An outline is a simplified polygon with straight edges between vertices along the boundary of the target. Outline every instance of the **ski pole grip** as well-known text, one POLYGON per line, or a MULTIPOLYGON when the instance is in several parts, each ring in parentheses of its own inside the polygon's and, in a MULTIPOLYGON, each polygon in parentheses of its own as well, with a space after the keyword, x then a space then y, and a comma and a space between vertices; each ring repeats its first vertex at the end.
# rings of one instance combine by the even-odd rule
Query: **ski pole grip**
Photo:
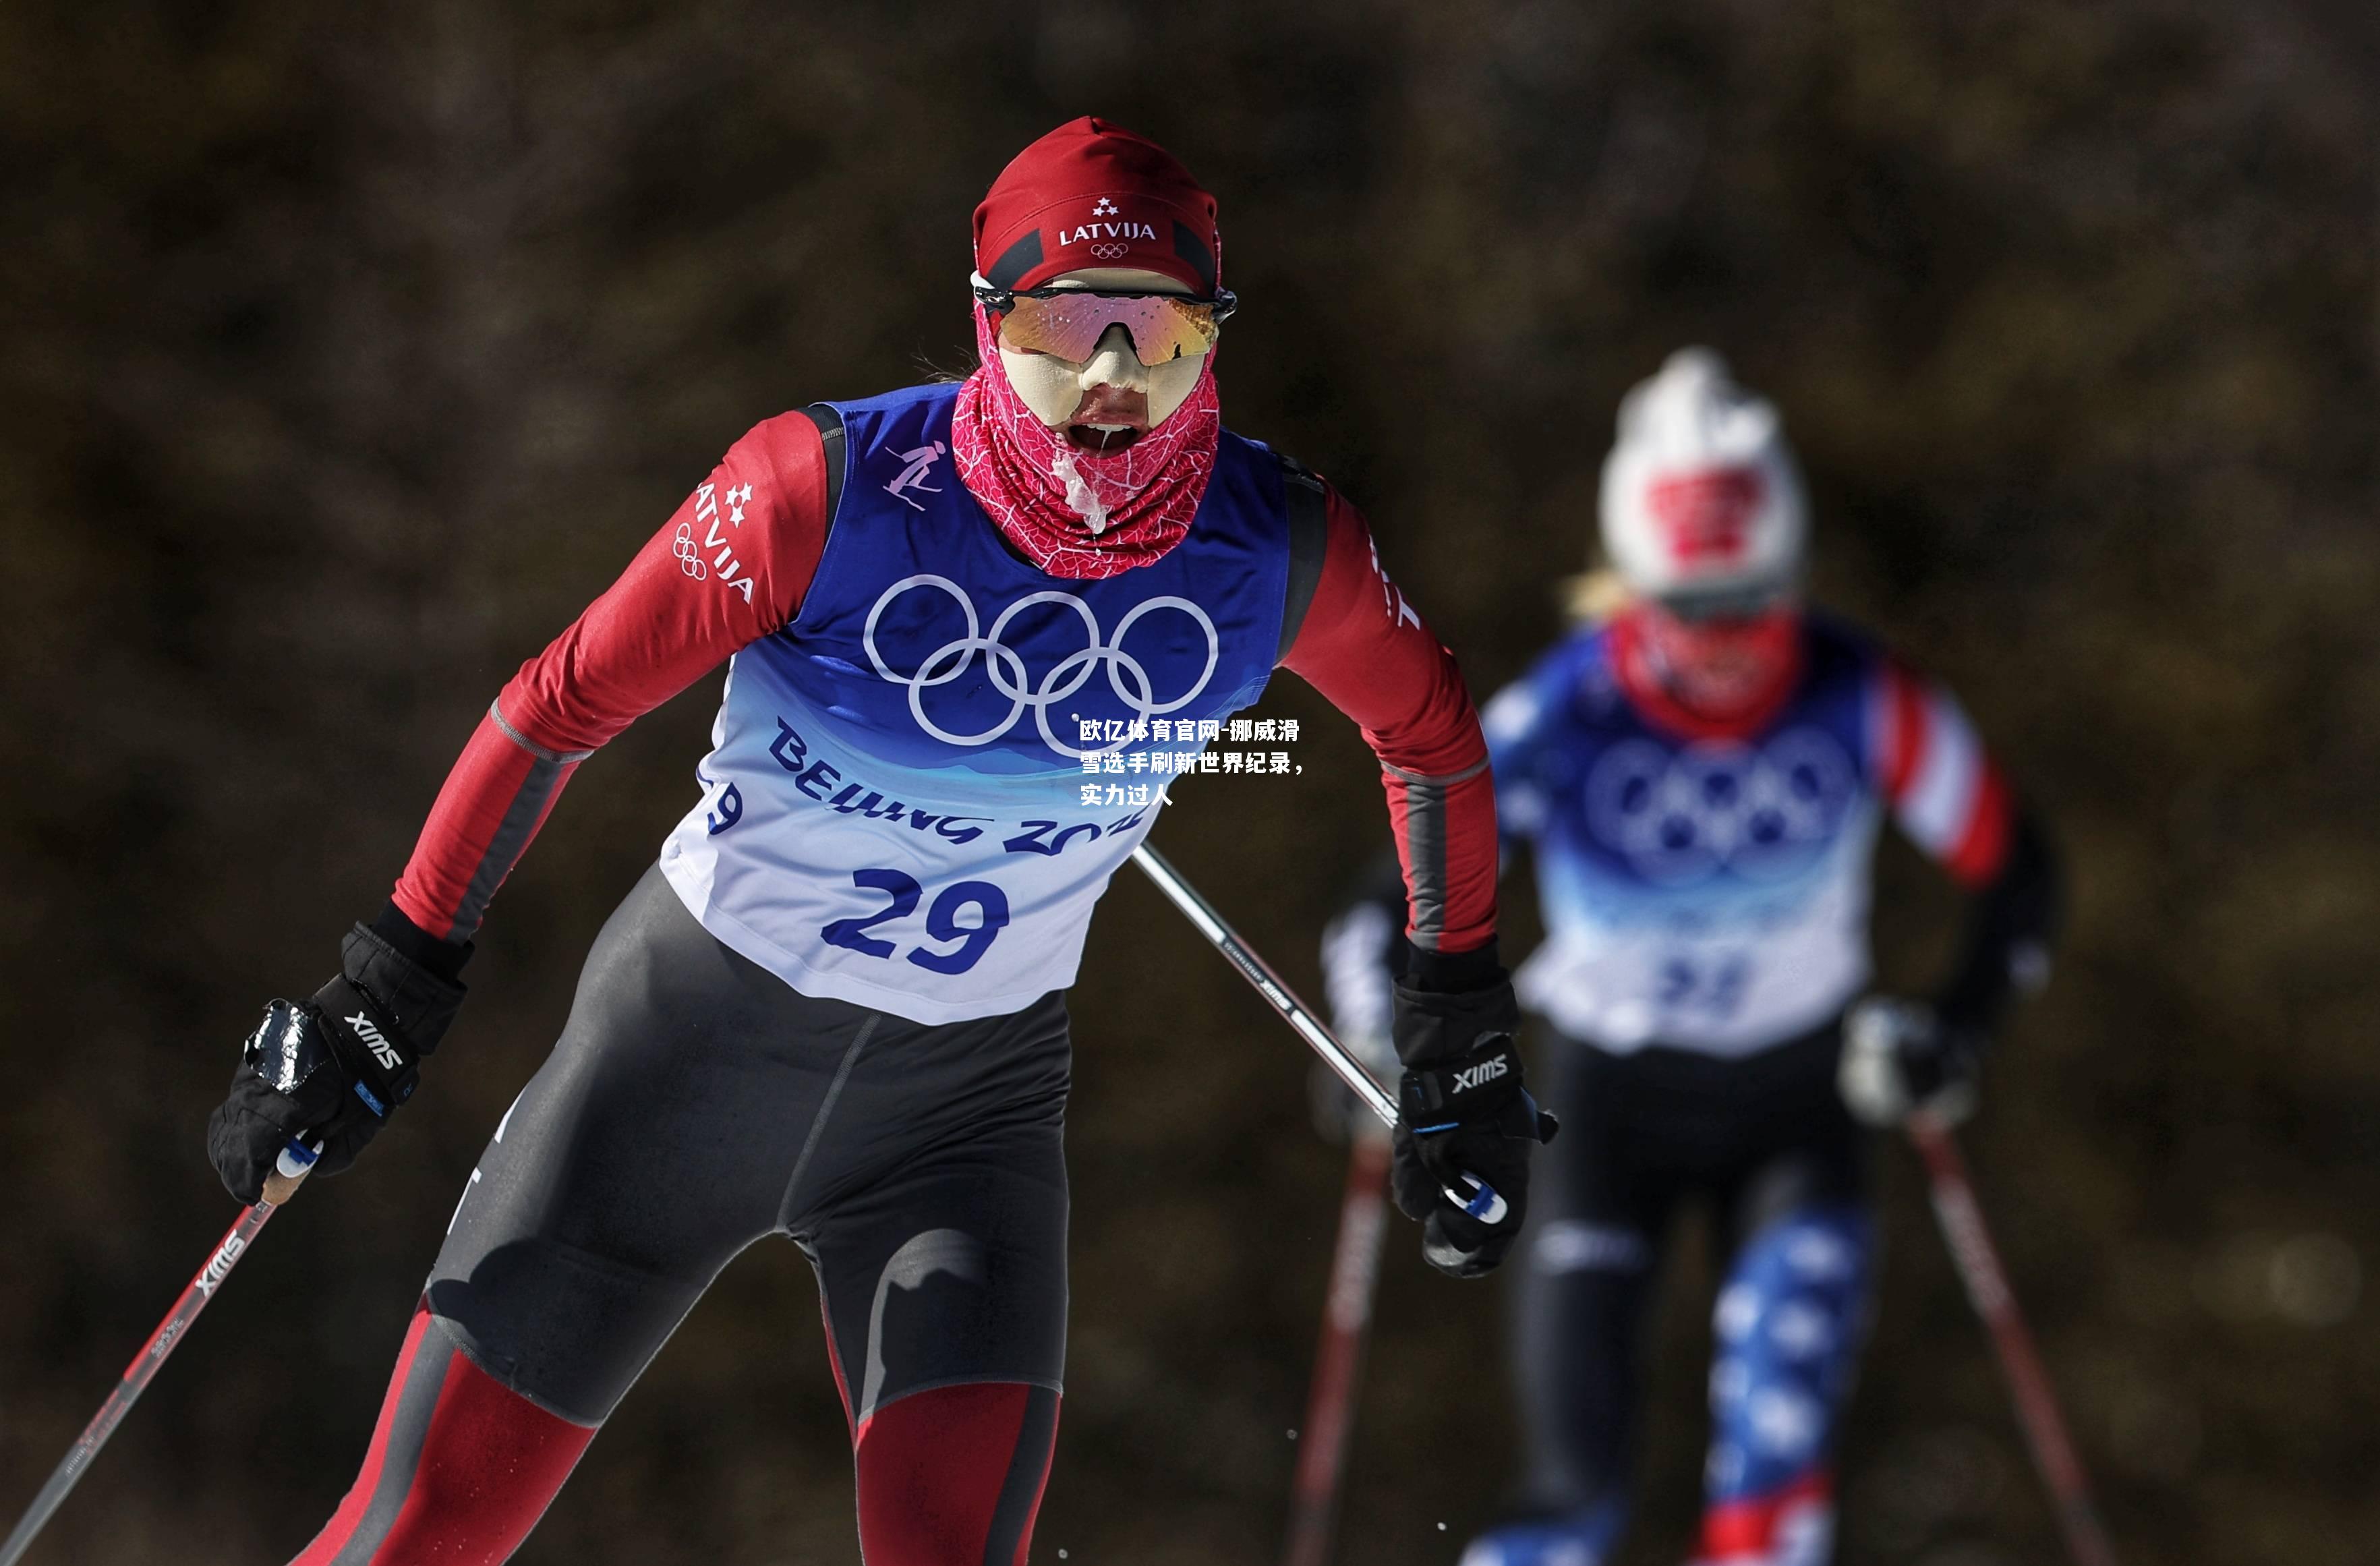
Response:
POLYGON ((276 1208, 287 1202, 310 1172, 320 1154, 320 1145, 310 1147, 294 1138, 277 1155, 273 1171, 267 1175, 263 1183, 261 1201, 263 1205, 276 1208))

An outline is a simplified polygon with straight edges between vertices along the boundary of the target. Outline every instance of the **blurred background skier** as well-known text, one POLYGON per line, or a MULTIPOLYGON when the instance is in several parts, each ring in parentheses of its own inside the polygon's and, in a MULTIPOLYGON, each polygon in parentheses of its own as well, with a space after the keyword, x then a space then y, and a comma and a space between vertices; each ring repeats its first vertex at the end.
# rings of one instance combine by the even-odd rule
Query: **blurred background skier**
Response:
MULTIPOLYGON (((1577 625, 1484 710, 1505 844, 1533 848, 1547 935, 1515 980, 1537 1029, 1543 1100, 1566 1128, 1544 1158, 1511 1294, 1509 1349, 1524 1445, 1523 1477, 1503 1521, 1471 1542, 1462 1566, 1593 1566, 1610 1558, 1626 1526, 1644 1319, 1681 1204, 1707 1203, 1724 1257, 1714 1311, 1706 1502, 1697 1560, 1706 1566, 1821 1563, 1832 1553, 1835 1440, 1869 1311, 1876 1248, 1864 1126, 1893 1126, 1918 1110, 1955 1121, 1973 1105, 1982 1053, 2013 995, 2043 982, 2059 898, 2050 846, 1949 693, 1801 599, 1807 502, 1775 407, 1734 383, 1718 355, 1690 347, 1625 397, 1602 477, 1599 522, 1609 572, 1581 579, 1577 625), (1871 859, 1885 813, 1970 894, 1963 936, 1949 974, 1925 1000, 1868 994, 1871 859)), ((1325 932, 1323 964, 1336 1020, 1352 1038, 1383 1038, 1402 911, 1390 858, 1325 932)))

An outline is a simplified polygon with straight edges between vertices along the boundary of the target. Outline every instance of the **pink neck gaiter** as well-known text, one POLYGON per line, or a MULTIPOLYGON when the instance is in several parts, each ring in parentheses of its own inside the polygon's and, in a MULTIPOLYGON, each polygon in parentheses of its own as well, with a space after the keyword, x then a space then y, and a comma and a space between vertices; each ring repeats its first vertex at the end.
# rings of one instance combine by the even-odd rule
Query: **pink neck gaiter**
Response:
POLYGON ((1123 451, 1107 455, 1080 451, 1032 412, 1010 384, 1002 368, 994 331, 979 305, 975 315, 980 365, 960 387, 953 414, 953 446, 962 480, 1014 546, 1048 576, 1079 579, 1102 578, 1160 558, 1186 534, 1213 469, 1221 428, 1211 357, 1189 396, 1173 413, 1123 451))

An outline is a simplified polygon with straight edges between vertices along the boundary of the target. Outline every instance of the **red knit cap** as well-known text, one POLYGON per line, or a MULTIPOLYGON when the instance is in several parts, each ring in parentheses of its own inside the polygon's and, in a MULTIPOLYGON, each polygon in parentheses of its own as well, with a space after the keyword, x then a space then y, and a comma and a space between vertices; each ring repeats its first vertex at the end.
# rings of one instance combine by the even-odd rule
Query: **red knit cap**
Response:
POLYGON ((1220 282, 1220 244, 1214 200, 1173 156, 1148 140, 1087 115, 1063 125, 1030 144, 1003 169, 974 213, 975 268, 993 285, 1010 290, 1036 287, 1066 272, 1095 267, 1135 267, 1175 278, 1202 296, 1211 295, 1220 282))

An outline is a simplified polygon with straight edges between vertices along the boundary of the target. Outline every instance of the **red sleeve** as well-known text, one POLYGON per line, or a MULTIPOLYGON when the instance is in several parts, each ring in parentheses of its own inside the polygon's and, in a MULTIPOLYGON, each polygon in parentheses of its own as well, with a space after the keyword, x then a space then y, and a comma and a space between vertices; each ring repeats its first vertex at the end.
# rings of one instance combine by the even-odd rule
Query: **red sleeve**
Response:
POLYGON ((1479 723, 1452 655, 1434 637, 1382 569, 1369 530, 1360 515, 1333 490, 1327 495, 1328 541, 1317 587, 1284 663, 1358 723, 1379 759, 1411 911, 1410 938, 1424 951, 1474 951, 1494 937, 1498 841, 1492 780, 1479 723))
POLYGON ((453 942, 470 938, 495 891, 533 838, 577 765, 638 717, 678 693, 740 648, 789 624, 822 555, 827 524, 825 456, 817 427, 798 410, 761 423, 744 436, 633 560, 619 579, 504 687, 450 772, 393 896, 398 907, 419 929, 453 942))
POLYGON ((1958 704, 1946 689, 1910 673, 1896 661, 1886 659, 1879 665, 1872 700, 1876 782, 1905 833, 1965 887, 1978 890, 1996 880, 2006 863, 2012 836, 2014 795, 1958 704))

